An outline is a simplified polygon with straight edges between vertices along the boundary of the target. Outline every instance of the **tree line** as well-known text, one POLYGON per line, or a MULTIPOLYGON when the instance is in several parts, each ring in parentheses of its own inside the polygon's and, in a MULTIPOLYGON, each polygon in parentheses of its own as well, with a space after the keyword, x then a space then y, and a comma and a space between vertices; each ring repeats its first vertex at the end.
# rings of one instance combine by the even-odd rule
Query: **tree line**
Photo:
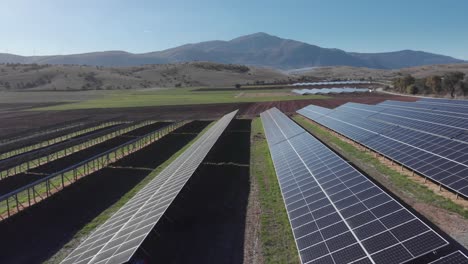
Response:
POLYGON ((414 94, 420 94, 449 95, 453 98, 457 96, 468 96, 468 79, 464 73, 460 72, 450 72, 441 76, 437 75, 432 75, 428 77, 424 78, 416 78, 409 74, 399 78, 394 79, 393 84, 394 90, 401 93, 414 94))

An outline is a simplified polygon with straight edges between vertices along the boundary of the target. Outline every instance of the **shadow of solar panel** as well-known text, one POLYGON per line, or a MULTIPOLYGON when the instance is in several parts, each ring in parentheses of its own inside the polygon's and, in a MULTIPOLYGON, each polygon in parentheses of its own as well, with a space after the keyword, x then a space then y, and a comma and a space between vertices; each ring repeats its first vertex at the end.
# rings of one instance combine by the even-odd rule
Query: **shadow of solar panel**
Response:
POLYGON ((118 211, 95 231, 68 256, 62 263, 110 263, 123 263, 129 260, 149 233, 159 220, 210 150, 237 112, 235 111, 226 115, 219 120, 194 143, 156 177, 142 189, 118 211))
POLYGON ((448 244, 448 242, 398 202, 320 142, 275 108, 261 114, 270 150, 286 208, 302 263, 403 263, 429 253, 448 244), (294 135, 290 136, 282 131, 297 131, 294 135), (277 137, 282 137, 283 141, 278 141, 277 137))

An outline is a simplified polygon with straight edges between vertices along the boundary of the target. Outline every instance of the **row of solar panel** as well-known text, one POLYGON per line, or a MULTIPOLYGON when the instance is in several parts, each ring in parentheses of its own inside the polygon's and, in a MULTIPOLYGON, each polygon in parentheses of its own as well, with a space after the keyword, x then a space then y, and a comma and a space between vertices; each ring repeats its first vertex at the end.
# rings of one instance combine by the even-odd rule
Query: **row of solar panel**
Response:
POLYGON ((333 110, 311 105, 297 112, 337 132, 390 158, 464 196, 468 196, 468 119, 448 115, 429 113, 411 109, 395 109, 386 105, 375 106, 352 103, 347 103, 333 110))
POLYGON ((284 201, 302 263, 404 263, 432 253, 436 249, 446 246, 448 242, 393 198, 341 158, 275 108, 262 113, 261 117, 284 201))
POLYGON ((468 100, 460 100, 448 99, 430 98, 422 98, 417 101, 419 102, 438 103, 458 104, 463 105, 467 105, 468 107, 468 100))
POLYGON ((404 127, 452 139, 459 141, 468 142, 468 117, 459 116, 443 113, 434 113, 424 110, 401 108, 384 104, 374 105, 357 104, 353 103, 348 103, 337 108, 336 110, 342 110, 351 113, 359 114, 360 116, 392 124, 396 124, 404 127))
POLYGON ((67 257, 62 263, 99 264, 118 264, 128 262, 149 233, 154 227, 202 161, 238 111, 234 111, 220 119, 193 144, 123 206, 113 216, 100 226, 67 257))
POLYGON ((370 92, 370 90, 365 88, 353 88, 345 87, 343 88, 333 88, 313 89, 300 89, 302 90, 295 89, 291 91, 295 93, 303 95, 312 94, 328 94, 335 93, 333 94, 350 93, 361 93, 370 92))
POLYGON ((295 83, 291 85, 294 86, 307 86, 324 85, 329 85, 348 84, 369 84, 372 82, 366 81, 327 81, 323 82, 311 82, 295 83))
POLYGON ((468 107, 461 104, 445 104, 427 103, 423 101, 419 101, 412 103, 408 102, 392 101, 386 101, 378 105, 383 106, 389 106, 401 108, 405 108, 417 110, 423 110, 432 113, 446 114, 450 114, 456 116, 464 117, 468 116, 468 107))

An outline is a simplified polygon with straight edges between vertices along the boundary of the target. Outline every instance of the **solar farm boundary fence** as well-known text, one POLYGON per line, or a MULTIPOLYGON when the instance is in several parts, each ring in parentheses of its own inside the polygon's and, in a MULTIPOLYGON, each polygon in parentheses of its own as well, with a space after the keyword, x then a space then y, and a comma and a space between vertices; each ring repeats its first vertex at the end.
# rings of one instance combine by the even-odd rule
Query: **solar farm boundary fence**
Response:
POLYGON ((386 159, 390 164, 392 166, 397 165, 401 166, 399 172, 402 173, 406 172, 407 175, 412 176, 418 175, 418 177, 424 178, 424 183, 427 183, 428 180, 433 184, 438 186, 438 191, 446 190, 455 195, 455 199, 460 199, 468 200, 468 199, 458 192, 447 187, 438 182, 434 181, 430 178, 395 160, 389 157, 370 147, 360 143, 347 136, 336 131, 331 128, 325 126, 301 114, 305 118, 309 121, 327 131, 332 133, 335 136, 357 147, 358 147, 367 152, 371 152, 375 158, 381 158, 385 161, 386 159))
POLYGON ((0 146, 2 146, 29 139, 32 138, 43 135, 45 135, 57 132, 71 128, 84 125, 87 122, 83 122, 88 118, 82 118, 80 119, 55 125, 54 126, 53 128, 50 128, 36 131, 32 133, 28 133, 28 130, 24 133, 28 135, 18 135, 14 137, 4 139, 0 140, 0 146))
POLYGON ((32 205, 45 199, 69 185, 75 182, 81 178, 106 167, 106 166, 143 148, 156 141, 189 122, 187 121, 180 121, 182 122, 173 123, 155 131, 151 132, 99 154, 86 160, 80 162, 63 170, 61 170, 0 197, 0 221, 5 219, 23 210, 32 205))
MULTIPOLYGON (((0 180, 6 177, 10 177, 49 162, 69 155, 81 150, 85 149, 113 138, 128 132, 139 128, 157 122, 155 121, 146 121, 130 126, 121 128, 120 127, 111 127, 102 131, 65 143, 67 146, 50 146, 44 149, 39 150, 24 157, 20 157, 12 163, 8 160, 0 161, 0 180)), ((127 125, 129 123, 123 123, 121 126, 127 125)))
POLYGON ((99 125, 89 127, 76 131, 50 139, 37 143, 28 146, 22 147, 5 152, 0 154, 0 160, 6 159, 23 153, 41 148, 49 146, 54 144, 59 143, 72 138, 94 131, 107 127, 112 126, 123 123, 118 121, 114 121, 110 122, 106 122, 99 125))

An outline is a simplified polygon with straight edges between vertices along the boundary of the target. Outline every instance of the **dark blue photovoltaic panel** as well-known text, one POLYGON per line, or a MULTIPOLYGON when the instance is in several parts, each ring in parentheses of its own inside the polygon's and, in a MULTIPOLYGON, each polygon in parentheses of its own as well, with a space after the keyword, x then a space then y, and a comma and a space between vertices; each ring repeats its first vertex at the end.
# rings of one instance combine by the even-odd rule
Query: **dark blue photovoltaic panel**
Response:
POLYGON ((459 105, 468 107, 468 100, 461 100, 447 99, 429 98, 422 98, 417 101, 417 102, 424 103, 429 103, 444 104, 459 105))
POLYGON ((401 108, 406 108, 410 109, 426 111, 430 113, 449 114, 455 116, 464 117, 468 116, 468 112, 466 107, 455 105, 441 105, 431 104, 417 103, 405 102, 388 100, 376 105, 381 106, 390 106, 394 108, 396 107, 401 108))
POLYGON ((461 117, 446 113, 428 113, 427 111, 411 109, 399 108, 396 109, 392 106, 356 104, 357 103, 347 103, 335 109, 346 108, 347 111, 358 111, 361 117, 365 115, 374 119, 379 119, 403 125, 411 128, 420 129, 427 127, 436 127, 431 133, 448 136, 444 131, 456 135, 462 133, 468 133, 468 116, 461 117))
POLYGON ((275 108, 262 113, 261 116, 278 180, 296 243, 302 263, 403 263, 416 259, 448 244, 442 237, 366 177, 275 108), (303 131, 290 137, 284 131, 299 131, 303 131), (284 140, 277 141, 282 133, 284 140))
POLYGON ((374 120, 374 116, 361 115, 358 110, 348 111, 349 107, 340 107, 317 119, 315 114, 323 110, 317 106, 308 106, 307 111, 302 109, 297 112, 320 124, 333 130, 359 143, 396 161, 462 195, 468 197, 468 144, 451 139, 416 130, 412 130, 395 124, 384 123, 374 120), (379 124, 384 124, 387 126, 379 126, 379 124))
POLYGON ((180 155, 154 178, 149 182, 103 224, 98 227, 60 263, 65 264, 116 264, 127 263, 159 221, 182 189, 201 163, 236 114, 237 110, 224 116, 204 133, 180 155))
POLYGON ((297 89, 293 89, 292 92, 303 95, 306 94, 327 94, 334 93, 338 94, 347 93, 362 93, 369 92, 369 89, 363 88, 339 87, 341 88, 332 88, 312 89, 303 89, 299 90, 297 89))
POLYGON ((468 264, 468 258, 465 254, 460 251, 457 251, 453 253, 443 257, 435 261, 428 263, 431 264, 468 264))
POLYGON ((466 105, 462 104, 442 103, 427 102, 421 101, 417 101, 413 103, 414 105, 429 108, 436 110, 440 110, 449 109, 450 111, 454 111, 462 113, 468 113, 468 108, 466 105))

